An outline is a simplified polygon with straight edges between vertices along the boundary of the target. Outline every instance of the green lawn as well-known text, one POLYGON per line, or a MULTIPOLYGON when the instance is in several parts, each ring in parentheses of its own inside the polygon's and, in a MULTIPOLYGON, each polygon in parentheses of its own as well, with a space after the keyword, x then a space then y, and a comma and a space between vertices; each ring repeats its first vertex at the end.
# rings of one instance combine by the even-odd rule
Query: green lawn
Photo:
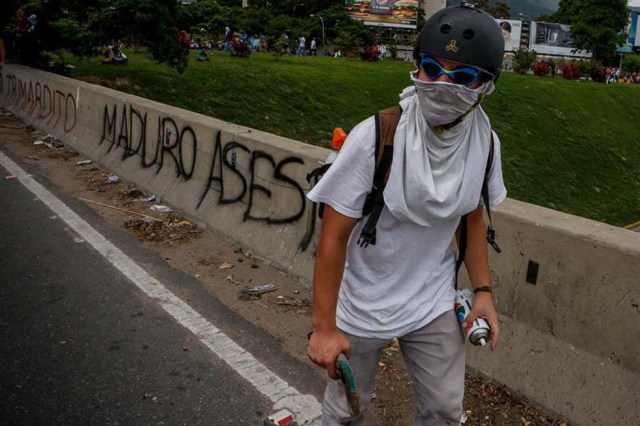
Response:
MULTIPOLYGON (((569 81, 559 78, 526 76, 504 73, 500 78, 496 91, 483 104, 502 143, 504 174, 510 197, 619 226, 623 226, 640 220, 640 85, 605 85, 582 81, 569 81)), ((209 52, 210 62, 197 63, 193 53, 189 66, 182 76, 142 55, 131 53, 129 66, 98 66, 98 58, 74 62, 73 77, 95 81, 115 89, 312 144, 327 146, 333 128, 339 126, 348 129, 377 110, 394 104, 401 89, 410 84, 408 74, 413 65, 389 60, 375 63, 341 58, 287 56, 277 59, 270 54, 255 54, 248 58, 235 58, 221 52, 209 52)))

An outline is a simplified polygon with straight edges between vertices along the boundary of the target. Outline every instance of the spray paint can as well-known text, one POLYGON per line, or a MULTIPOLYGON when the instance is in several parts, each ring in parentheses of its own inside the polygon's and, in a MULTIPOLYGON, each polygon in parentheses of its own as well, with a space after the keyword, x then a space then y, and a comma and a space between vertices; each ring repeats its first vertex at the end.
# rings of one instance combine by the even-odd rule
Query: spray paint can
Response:
MULTIPOLYGON (((475 345, 486 345, 490 335, 490 328, 487 321, 482 318, 477 318, 472 323, 467 325, 463 330, 471 343, 475 345)), ((456 294, 454 308, 456 314, 461 325, 465 320, 471 311, 474 295, 469 289, 457 289, 456 294)))

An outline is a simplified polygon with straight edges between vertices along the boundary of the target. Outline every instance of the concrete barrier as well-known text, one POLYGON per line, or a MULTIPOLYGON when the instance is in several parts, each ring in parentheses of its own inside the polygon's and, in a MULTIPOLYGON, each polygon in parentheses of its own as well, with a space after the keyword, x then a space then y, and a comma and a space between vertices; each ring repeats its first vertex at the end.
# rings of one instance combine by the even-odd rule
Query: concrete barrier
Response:
POLYGON ((142 189, 233 239, 253 249, 256 254, 266 257, 298 277, 311 277, 314 246, 300 247, 307 238, 309 209, 305 194, 307 190, 306 173, 326 157, 326 150, 256 130, 228 123, 202 115, 87 83, 15 65, 8 65, 3 69, 0 84, 3 105, 30 124, 54 135, 79 152, 110 169, 116 174, 134 182, 142 189))
MULTIPOLYGON (((31 125, 55 135, 75 149, 204 224, 245 245, 309 284, 312 274, 316 230, 309 227, 311 209, 304 196, 308 189, 305 174, 326 157, 327 150, 90 84, 14 65, 6 65, 0 77, 0 103, 31 125)), ((503 253, 491 257, 496 300, 501 322, 501 344, 494 354, 483 348, 468 348, 468 366, 580 425, 640 424, 640 392, 636 385, 640 379, 640 234, 509 199, 495 210, 495 223, 503 253)))
POLYGON ((607 425, 640 424, 640 390, 637 385, 640 375, 640 234, 631 231, 509 199, 495 210, 495 224, 503 253, 491 255, 492 272, 501 324, 501 342, 497 353, 490 354, 484 349, 474 348, 468 352, 468 364, 484 374, 579 425, 607 425))

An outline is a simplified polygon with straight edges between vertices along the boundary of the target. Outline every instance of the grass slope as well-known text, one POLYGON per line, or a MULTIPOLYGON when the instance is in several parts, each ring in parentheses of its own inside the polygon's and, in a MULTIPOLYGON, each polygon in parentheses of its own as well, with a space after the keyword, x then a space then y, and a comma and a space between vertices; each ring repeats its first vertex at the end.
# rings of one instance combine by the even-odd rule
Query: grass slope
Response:
MULTIPOLYGON (((620 226, 640 220, 640 85, 605 85, 582 81, 569 81, 559 78, 526 76, 504 73, 500 78, 497 91, 482 103, 501 139, 505 179, 510 197, 535 204, 620 226)), ((147 98, 309 143, 327 146, 333 128, 339 126, 348 129, 377 110, 394 104, 401 89, 410 84, 408 73, 413 66, 405 62, 383 61, 378 63, 322 57, 283 57, 277 60, 270 54, 254 54, 248 59, 231 57, 220 52, 210 52, 211 62, 198 63, 193 59, 183 76, 164 66, 155 64, 144 55, 130 54, 130 64, 124 67, 100 66, 97 59, 75 63, 74 76, 147 98)))

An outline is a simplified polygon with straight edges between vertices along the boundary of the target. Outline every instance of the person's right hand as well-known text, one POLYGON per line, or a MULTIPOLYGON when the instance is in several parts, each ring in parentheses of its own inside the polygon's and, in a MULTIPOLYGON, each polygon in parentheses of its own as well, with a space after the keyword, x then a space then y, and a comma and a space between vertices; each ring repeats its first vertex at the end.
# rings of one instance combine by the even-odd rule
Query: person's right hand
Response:
POLYGON ((336 359, 341 352, 349 359, 351 355, 351 347, 349 342, 340 331, 336 329, 335 331, 328 332, 314 331, 311 335, 308 347, 308 357, 314 363, 319 366, 327 369, 327 373, 330 378, 337 380, 338 376, 336 370, 336 359))

